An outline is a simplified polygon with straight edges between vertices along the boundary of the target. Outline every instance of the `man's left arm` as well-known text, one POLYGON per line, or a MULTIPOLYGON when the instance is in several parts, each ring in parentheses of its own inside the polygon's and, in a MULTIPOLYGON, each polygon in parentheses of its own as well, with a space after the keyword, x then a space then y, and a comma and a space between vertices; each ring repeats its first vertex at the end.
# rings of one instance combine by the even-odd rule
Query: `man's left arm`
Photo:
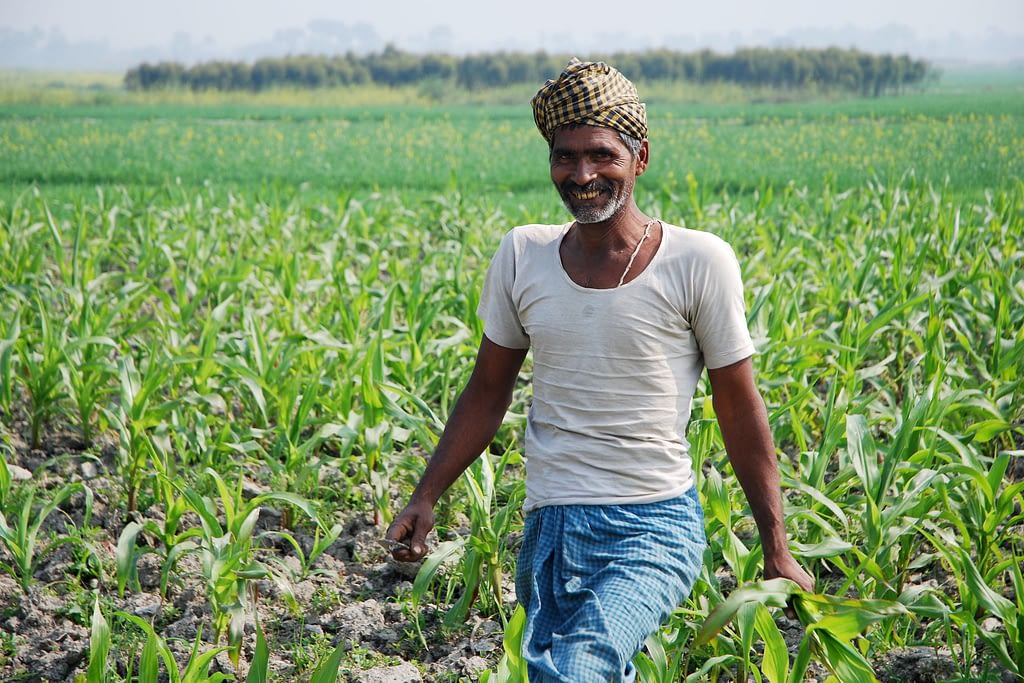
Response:
POLYGON ((781 577, 791 579, 806 591, 814 591, 814 581, 789 552, 784 522, 779 472, 764 402, 755 384, 750 357, 725 367, 707 370, 712 388, 712 399, 730 463, 744 491, 757 525, 764 554, 764 575, 766 579, 781 577))

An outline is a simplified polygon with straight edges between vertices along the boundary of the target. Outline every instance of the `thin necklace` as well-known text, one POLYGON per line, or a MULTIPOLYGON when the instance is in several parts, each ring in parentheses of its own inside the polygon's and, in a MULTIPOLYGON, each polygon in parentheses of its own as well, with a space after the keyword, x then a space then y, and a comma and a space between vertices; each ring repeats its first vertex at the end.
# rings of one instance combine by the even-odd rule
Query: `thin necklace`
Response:
POLYGON ((644 232, 634 249, 621 276, 616 288, 621 287, 640 250, 642 244, 650 235, 652 225, 658 219, 653 219, 645 225, 644 232))

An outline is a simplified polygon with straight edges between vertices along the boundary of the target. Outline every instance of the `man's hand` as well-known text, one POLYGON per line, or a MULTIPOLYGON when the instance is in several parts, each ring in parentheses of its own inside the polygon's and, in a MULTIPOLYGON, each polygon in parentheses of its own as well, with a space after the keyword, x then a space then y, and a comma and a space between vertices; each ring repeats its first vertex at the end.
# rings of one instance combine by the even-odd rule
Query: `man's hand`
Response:
POLYGON ((417 561, 426 555, 428 550, 425 540, 427 533, 433 528, 434 520, 434 515, 432 507, 425 503, 410 501, 389 526, 385 538, 389 540, 402 542, 408 545, 408 549, 398 547, 392 550, 392 556, 397 560, 407 562, 417 561))
POLYGON ((794 558, 788 552, 781 556, 770 558, 766 556, 764 562, 764 579, 783 578, 789 579, 798 584, 802 590, 809 592, 814 592, 814 580, 794 558))
POLYGON ((494 437, 511 402, 513 390, 528 349, 505 348, 483 336, 471 377, 456 403, 435 450, 409 502, 388 528, 385 539, 407 544, 409 548, 395 548, 391 553, 396 560, 411 562, 421 559, 428 551, 425 539, 434 524, 433 507, 441 496, 488 446, 494 437))
MULTIPOLYGON (((765 555, 764 562, 764 579, 784 578, 794 581, 800 588, 807 592, 815 592, 814 580, 792 556, 788 551, 771 557, 765 555)), ((797 619, 796 611, 788 605, 784 610, 785 615, 790 619, 797 619)))

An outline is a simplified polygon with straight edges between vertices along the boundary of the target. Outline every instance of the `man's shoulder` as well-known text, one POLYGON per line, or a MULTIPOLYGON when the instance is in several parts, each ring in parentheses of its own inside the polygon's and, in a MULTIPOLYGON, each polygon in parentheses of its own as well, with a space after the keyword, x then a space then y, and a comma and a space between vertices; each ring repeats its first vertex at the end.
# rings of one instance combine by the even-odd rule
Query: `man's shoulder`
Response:
POLYGON ((565 224, 527 224, 517 226, 508 231, 504 240, 513 244, 517 252, 529 247, 547 246, 559 240, 565 229, 565 224))
POLYGON ((734 258, 733 248, 727 241, 720 236, 710 232, 664 223, 665 241, 671 251, 675 251, 679 255, 683 255, 700 258, 719 257, 734 258))
POLYGON ((535 241, 539 241, 550 240, 558 237, 565 230, 566 224, 524 224, 512 228, 510 232, 519 238, 535 241))

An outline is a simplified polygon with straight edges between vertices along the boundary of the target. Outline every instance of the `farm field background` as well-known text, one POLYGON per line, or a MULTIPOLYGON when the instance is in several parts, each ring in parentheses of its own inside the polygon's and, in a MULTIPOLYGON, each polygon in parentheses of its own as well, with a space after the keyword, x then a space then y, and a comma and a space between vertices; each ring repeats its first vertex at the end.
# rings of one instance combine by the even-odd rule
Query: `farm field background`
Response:
MULTIPOLYGON (((502 633, 518 629, 509 578, 521 521, 521 428, 528 400, 528 371, 499 437, 440 507, 436 553, 420 567, 395 564, 375 542, 415 482, 456 393, 468 376, 481 331, 474 312, 487 260, 504 231, 516 224, 568 219, 547 178, 546 150, 526 103, 448 106, 302 103, 272 98, 74 98, 26 97, 0 105, 0 568, 0 677, 4 680, 149 680, 152 672, 193 666, 208 678, 304 680, 334 668, 349 681, 410 666, 427 680, 514 679, 515 657, 502 656, 502 633)), ((780 455, 791 540, 824 594, 803 597, 800 625, 767 608, 785 598, 785 587, 757 585, 758 550, 703 387, 690 430, 710 536, 704 572, 693 594, 637 661, 642 681, 824 679, 830 669, 838 680, 1012 680, 1024 672, 1024 396, 1024 91, 1016 84, 986 88, 969 81, 952 88, 865 101, 690 103, 657 90, 650 100, 652 165, 637 184, 640 208, 669 222, 714 232, 732 243, 743 265, 758 372, 780 455), (700 630, 723 612, 737 606, 736 617, 718 632, 700 630)))

